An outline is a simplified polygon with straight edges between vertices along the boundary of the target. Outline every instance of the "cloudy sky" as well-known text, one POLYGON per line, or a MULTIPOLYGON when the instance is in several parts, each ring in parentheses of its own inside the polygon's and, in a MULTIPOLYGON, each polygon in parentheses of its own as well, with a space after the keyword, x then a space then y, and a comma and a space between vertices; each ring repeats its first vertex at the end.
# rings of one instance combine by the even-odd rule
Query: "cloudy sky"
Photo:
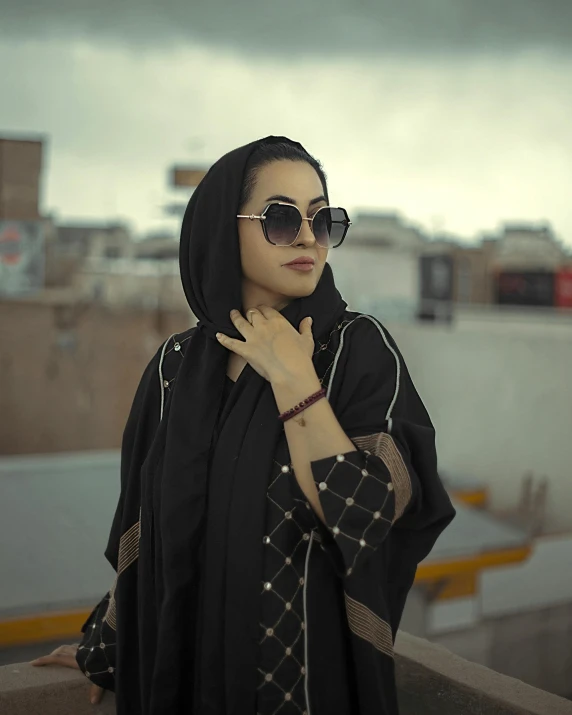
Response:
POLYGON ((271 7, 259 0, 231 4, 217 0, 100 0, 57 0, 34 7, 11 0, 0 0, 0 135, 38 133, 47 136, 44 206, 64 220, 125 219, 140 233, 174 225, 164 218, 161 206, 174 197, 167 187, 167 168, 174 162, 208 163, 235 146, 267 134, 285 134, 300 141, 325 164, 333 200, 356 213, 361 208, 396 211, 429 230, 445 229, 469 240, 483 231, 493 231, 504 221, 550 222, 561 239, 572 247, 572 4, 567 0, 419 0, 334 0, 328 3, 297 0, 271 7))

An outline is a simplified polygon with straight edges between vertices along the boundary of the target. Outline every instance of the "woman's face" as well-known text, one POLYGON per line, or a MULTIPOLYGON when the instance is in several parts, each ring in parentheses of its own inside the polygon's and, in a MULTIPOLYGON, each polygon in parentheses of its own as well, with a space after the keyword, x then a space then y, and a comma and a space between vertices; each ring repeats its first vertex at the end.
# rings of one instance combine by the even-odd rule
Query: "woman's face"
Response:
MULTIPOLYGON (((292 246, 276 246, 269 243, 265 238, 260 220, 243 219, 238 219, 238 228, 243 276, 243 309, 264 303, 279 309, 295 298, 307 296, 313 293, 321 277, 329 250, 318 245, 307 221, 303 221, 299 235, 292 246), (285 266, 298 257, 309 257, 315 260, 313 268, 307 271, 299 271, 285 266)), ((301 161, 279 160, 266 165, 259 169, 255 186, 249 201, 238 212, 245 215, 260 215, 268 204, 278 201, 294 204, 299 208, 303 217, 312 217, 320 207, 327 205, 321 181, 317 173, 308 163, 301 161)))

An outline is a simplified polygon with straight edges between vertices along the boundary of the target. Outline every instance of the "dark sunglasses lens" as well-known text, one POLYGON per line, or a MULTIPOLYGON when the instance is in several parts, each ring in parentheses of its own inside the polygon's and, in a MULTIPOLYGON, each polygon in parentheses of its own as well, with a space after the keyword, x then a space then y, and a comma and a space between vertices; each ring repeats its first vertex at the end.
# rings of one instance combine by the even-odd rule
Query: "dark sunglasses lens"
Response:
POLYGON ((271 243, 281 246, 289 246, 293 244, 300 230, 302 220, 299 211, 294 207, 285 205, 273 204, 268 209, 266 213, 265 225, 267 238, 271 243))
POLYGON ((316 241, 320 246, 328 248, 334 248, 342 241, 345 235, 347 223, 347 218, 344 210, 338 208, 324 207, 315 214, 313 224, 313 230, 316 241))

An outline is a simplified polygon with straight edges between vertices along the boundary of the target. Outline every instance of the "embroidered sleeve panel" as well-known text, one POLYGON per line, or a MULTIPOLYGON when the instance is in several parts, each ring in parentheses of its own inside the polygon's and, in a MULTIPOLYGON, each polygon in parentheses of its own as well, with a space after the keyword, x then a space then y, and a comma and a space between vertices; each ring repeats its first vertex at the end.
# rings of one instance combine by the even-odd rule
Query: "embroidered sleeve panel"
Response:
POLYGON ((114 629, 106 616, 110 610, 110 604, 113 600, 113 595, 110 590, 94 609, 82 628, 83 636, 76 655, 76 660, 81 670, 91 682, 105 689, 115 691, 115 670, 116 634, 114 629))
POLYGON ((376 455, 359 450, 312 462, 312 470, 327 524, 327 529, 342 555, 344 564, 345 575, 349 576, 362 558, 376 549, 384 539, 396 516, 396 491, 392 478, 392 473, 386 462, 376 455))
POLYGON ((353 443, 366 454, 379 459, 385 467, 389 475, 395 496, 395 511, 392 521, 393 523, 403 515, 412 497, 412 486, 410 474, 405 462, 393 438, 385 432, 359 437, 352 438, 353 443))

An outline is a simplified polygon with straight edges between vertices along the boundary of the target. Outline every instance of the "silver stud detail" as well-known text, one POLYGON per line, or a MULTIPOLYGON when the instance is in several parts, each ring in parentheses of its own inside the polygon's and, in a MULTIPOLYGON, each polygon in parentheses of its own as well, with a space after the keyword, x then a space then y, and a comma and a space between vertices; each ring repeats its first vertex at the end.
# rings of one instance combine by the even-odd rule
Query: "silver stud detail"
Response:
POLYGON ((302 666, 301 669, 301 674, 304 675, 306 674, 306 670, 304 666, 302 666))
POLYGON ((290 701, 292 698, 292 697, 291 693, 286 693, 284 697, 286 701, 290 701))
POLYGON ((389 483, 388 483, 387 487, 388 491, 392 491, 394 488, 393 484, 391 482, 389 483))
POLYGON ((306 507, 309 511, 311 509, 311 505, 307 502, 306 503, 306 507))
POLYGON ((265 676, 265 681, 268 682, 272 681, 273 677, 271 673, 267 673, 265 676))
POLYGON ((287 519, 291 519, 292 517, 292 513, 290 511, 286 511, 288 512, 285 512, 284 517, 287 519))
POLYGON ((299 579, 299 583, 301 586, 304 585, 304 578, 302 577, 299 579))
POLYGON ((263 543, 266 544, 270 544, 271 542, 270 538, 269 536, 265 536, 263 539, 263 543))
POLYGON ((340 533, 340 531, 339 527, 335 526, 332 530, 335 535, 336 533, 336 535, 340 533))
POLYGON ((366 477, 367 476, 369 475, 368 471, 366 469, 362 469, 361 472, 362 476, 366 477))
POLYGON ((289 611, 291 610, 292 606, 290 602, 287 602, 285 605, 286 610, 289 611))
POLYGON ((345 461, 345 456, 343 454, 339 454, 336 456, 336 460, 339 462, 341 462, 345 461))
POLYGON ((292 652, 292 649, 289 647, 288 646, 285 650, 285 654, 288 656, 290 656, 292 652))
POLYGON ((350 497, 346 499, 346 505, 349 506, 353 505, 354 503, 354 499, 350 497))
POLYGON ((281 469, 282 473, 288 473, 290 470, 288 465, 283 465, 281 469))
POLYGON ((301 629, 304 630, 305 630, 305 623, 303 622, 301 622, 301 629))
POLYGON ((274 630, 272 628, 268 628, 266 631, 266 635, 269 636, 273 636, 274 634, 274 630))
POLYGON ((308 541, 310 538, 310 534, 306 533, 304 533, 303 536, 303 540, 308 541))
POLYGON ((266 582, 264 585, 265 590, 269 591, 270 590, 272 589, 272 584, 270 582, 266 582))
POLYGON ((109 673, 113 673, 114 672, 114 668, 113 667, 109 667, 108 670, 109 673))
POLYGON ((96 628, 96 624, 92 624, 92 629, 95 629, 96 628))
POLYGON ((93 652, 94 651, 94 647, 91 647, 90 650, 90 652, 93 652))
POLYGON ((373 517, 375 519, 379 519, 381 517, 381 513, 379 511, 375 511, 377 512, 374 512, 373 517))
POLYGON ((180 351, 181 347, 180 343, 176 342, 174 345, 174 350, 176 351, 180 351))
POLYGON ((86 670, 85 674, 88 679, 90 677, 90 673, 87 671, 86 670))
POLYGON ((163 384, 165 388, 168 388, 169 386, 169 382, 168 380, 164 380, 163 384))
POLYGON ((364 547, 366 546, 366 542, 363 538, 361 540, 360 538, 359 544, 360 542, 360 546, 364 547))
POLYGON ((347 569, 346 574, 347 576, 351 575, 353 569, 351 567, 347 569))
POLYGON ((100 644, 100 648, 103 649, 105 649, 106 645, 105 643, 101 642, 100 644))
POLYGON ((323 491, 327 489, 327 485, 326 482, 323 482, 319 483, 319 488, 322 492, 323 491))
POLYGON ((288 565, 290 565, 292 561, 290 557, 286 557, 285 562, 288 565))

